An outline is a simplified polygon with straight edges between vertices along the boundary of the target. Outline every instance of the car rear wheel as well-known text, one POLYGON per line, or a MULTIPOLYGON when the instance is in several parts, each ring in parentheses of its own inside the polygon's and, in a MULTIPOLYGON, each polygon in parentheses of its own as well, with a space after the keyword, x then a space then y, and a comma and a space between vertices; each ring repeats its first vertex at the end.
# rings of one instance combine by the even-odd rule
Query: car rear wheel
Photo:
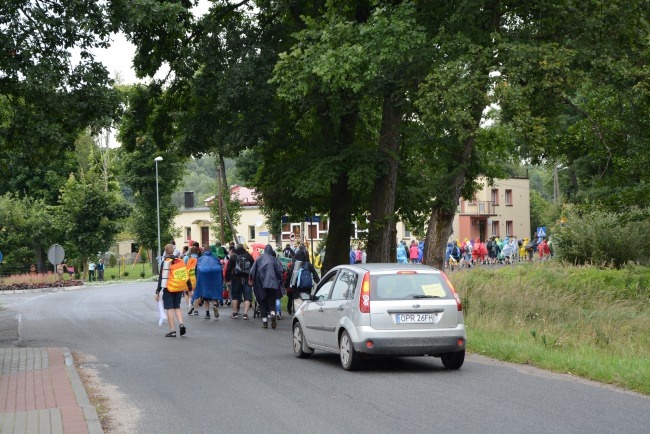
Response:
POLYGON ((359 369, 361 362, 361 356, 355 351, 351 340, 347 331, 343 331, 340 338, 339 344, 340 354, 340 358, 342 366, 345 370, 351 371, 359 369))
POLYGON ((465 356, 465 350, 463 350, 456 352, 443 354, 441 357, 441 360, 446 369, 459 369, 463 364, 465 356))
POLYGON ((308 358, 313 353, 304 351, 305 346, 306 347, 304 334, 301 327, 300 322, 296 321, 293 327, 293 347, 294 355, 298 358, 308 358))

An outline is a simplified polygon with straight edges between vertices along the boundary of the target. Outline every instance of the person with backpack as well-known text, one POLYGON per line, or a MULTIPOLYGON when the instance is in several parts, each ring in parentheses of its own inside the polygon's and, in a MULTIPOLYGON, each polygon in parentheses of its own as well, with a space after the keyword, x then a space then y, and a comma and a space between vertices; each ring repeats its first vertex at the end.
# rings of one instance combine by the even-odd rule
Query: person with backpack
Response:
POLYGON ((256 260, 250 270, 249 283, 253 283, 253 291, 260 308, 263 328, 268 328, 269 318, 273 329, 277 328, 276 307, 276 299, 281 298, 281 282, 283 271, 281 263, 276 257, 272 246, 267 244, 264 249, 264 253, 256 260))
POLYGON ((231 285, 231 304, 232 308, 231 319, 235 319, 239 317, 240 304, 243 300, 243 320, 249 320, 248 313, 252 300, 253 291, 248 281, 254 260, 251 254, 246 250, 242 244, 238 244, 233 254, 229 258, 226 271, 227 279, 231 285))
POLYGON ((286 246, 283 251, 283 256, 286 258, 294 258, 295 254, 293 249, 291 248, 290 244, 286 244, 286 246))
POLYGON ((294 300, 294 305, 296 309, 299 307, 302 302, 300 298, 300 293, 305 292, 303 293, 311 294, 314 282, 319 284, 320 278, 314 266, 309 261, 308 252, 304 249, 299 249, 295 257, 295 261, 288 266, 286 279, 291 290, 294 300))
POLYGON ((182 312, 180 306, 184 289, 192 290, 192 286, 184 260, 174 257, 174 245, 168 244, 164 248, 165 255, 158 281, 155 297, 157 303, 160 299, 160 292, 163 291, 162 299, 170 330, 165 336, 168 337, 176 337, 174 321, 174 316, 178 319, 180 334, 182 336, 186 334, 186 328, 183 322, 182 312))
POLYGON ((458 241, 454 241, 452 249, 450 255, 450 269, 453 271, 454 268, 460 263, 461 253, 460 247, 458 245, 458 241))

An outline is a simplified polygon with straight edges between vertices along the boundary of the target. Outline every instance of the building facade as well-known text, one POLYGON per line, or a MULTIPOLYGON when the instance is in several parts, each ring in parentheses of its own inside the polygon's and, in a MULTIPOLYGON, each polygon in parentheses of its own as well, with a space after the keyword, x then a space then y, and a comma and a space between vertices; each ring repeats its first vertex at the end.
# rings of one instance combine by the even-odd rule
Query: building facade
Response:
MULTIPOLYGON (((531 236, 529 178, 510 178, 503 180, 495 180, 494 186, 489 186, 487 180, 479 180, 483 187, 471 200, 461 198, 453 224, 453 230, 450 240, 474 239, 479 236, 483 241, 492 236, 515 236, 522 238, 531 236)), ((215 199, 214 196, 205 200, 201 206, 194 206, 193 194, 187 192, 184 206, 174 222, 175 227, 182 235, 175 240, 177 246, 182 247, 190 240, 197 241, 202 245, 213 244, 219 240, 219 234, 214 233, 210 206, 215 199)), ((235 185, 231 189, 231 197, 240 201, 243 206, 239 223, 236 227, 239 242, 249 244, 275 244, 276 237, 268 229, 265 216, 261 214, 259 205, 253 191, 247 188, 235 185)), ((328 232, 329 220, 327 216, 311 216, 300 222, 282 221, 281 245, 302 240, 313 241, 316 245, 328 232)), ((366 232, 365 225, 352 222, 350 232, 351 241, 363 238, 366 232)), ((415 239, 410 231, 403 223, 399 222, 397 226, 398 239, 410 240, 415 239)))

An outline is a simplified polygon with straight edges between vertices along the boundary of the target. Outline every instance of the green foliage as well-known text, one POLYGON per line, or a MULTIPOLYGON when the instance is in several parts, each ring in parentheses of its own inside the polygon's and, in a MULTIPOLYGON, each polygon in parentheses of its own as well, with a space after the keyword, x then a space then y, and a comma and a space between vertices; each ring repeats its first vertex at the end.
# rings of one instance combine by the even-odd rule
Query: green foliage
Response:
POLYGON ((0 69, 2 76, 0 83, 0 172, 11 175, 0 185, 0 194, 10 191, 22 196, 41 198, 51 205, 56 204, 57 192, 71 171, 70 161, 76 162, 73 153, 75 140, 82 131, 89 127, 96 131, 117 116, 120 101, 105 68, 94 60, 93 50, 107 46, 110 29, 105 3, 90 0, 37 2, 26 0, 5 0, 0 11, 1 30, 0 35, 0 69), (80 59, 76 64, 72 60, 72 52, 78 52, 80 59))
POLYGON ((560 220, 562 209, 561 205, 553 203, 554 202, 545 199, 538 191, 531 188, 530 193, 530 226, 532 231, 539 227, 543 227, 552 228, 560 220))
POLYGON ((234 239, 232 231, 226 217, 225 211, 229 213, 232 224, 235 228, 239 223, 241 218, 242 204, 237 200, 233 200, 227 190, 224 190, 222 194, 225 207, 223 211, 223 217, 220 213, 219 202, 217 195, 209 208, 212 218, 215 223, 212 226, 214 233, 221 237, 222 228, 224 235, 224 239, 220 240, 222 244, 226 244, 229 241, 234 239), (223 229, 221 226, 223 223, 223 229))
POLYGON ((611 266, 619 268, 630 262, 642 264, 650 264, 650 227, 649 210, 633 210, 623 213, 614 213, 601 210, 567 206, 563 212, 566 219, 566 224, 556 229, 553 241, 553 245, 558 257, 569 263, 582 264, 588 263, 600 266, 611 266))
POLYGON ((555 371, 568 372, 599 381, 615 384, 645 393, 650 394, 650 315, 647 308, 650 298, 650 267, 629 266, 622 269, 602 269, 588 266, 576 267, 548 262, 532 265, 522 265, 497 269, 474 268, 468 272, 454 273, 449 276, 463 300, 466 324, 468 328, 468 347, 471 351, 512 362, 532 364, 555 371))
POLYGON ((112 267, 116 267, 117 265, 117 260, 114 254, 111 254, 109 257, 109 266, 112 267))
POLYGON ((67 256, 85 262, 89 258, 93 258, 97 253, 108 250, 115 241, 123 220, 128 215, 130 208, 117 193, 107 190, 98 177, 93 173, 76 177, 72 174, 66 184, 61 190, 60 204, 56 209, 55 221, 57 226, 62 228, 64 239, 63 244, 67 256))
POLYGON ((131 231, 136 234, 136 240, 146 248, 157 248, 157 202, 156 189, 158 185, 161 235, 161 248, 179 230, 172 227, 173 219, 179 209, 171 202, 171 196, 181 181, 188 158, 185 151, 180 149, 176 132, 176 126, 169 111, 175 104, 170 94, 159 89, 135 86, 127 90, 129 107, 120 126, 119 135, 122 145, 118 152, 119 180, 132 190, 135 207, 130 219, 131 231), (156 164, 153 159, 160 155, 164 159, 157 163, 158 171, 158 183, 156 183, 156 164))
POLYGON ((0 197, 0 250, 3 254, 3 264, 11 266, 17 266, 21 265, 25 267, 33 263, 37 263, 37 253, 42 251, 58 240, 60 232, 51 224, 54 213, 52 207, 46 206, 43 200, 16 197, 9 192, 0 197))

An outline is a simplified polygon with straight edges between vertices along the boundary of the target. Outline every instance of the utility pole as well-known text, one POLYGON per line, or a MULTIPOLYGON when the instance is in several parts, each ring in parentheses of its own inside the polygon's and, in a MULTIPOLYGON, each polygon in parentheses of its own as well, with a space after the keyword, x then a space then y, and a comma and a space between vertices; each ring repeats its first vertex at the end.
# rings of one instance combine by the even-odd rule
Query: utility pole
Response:
POLYGON ((554 184, 553 193, 553 197, 554 203, 556 203, 557 204, 560 198, 559 188, 558 171, 557 165, 554 166, 553 175, 553 180, 554 184))

